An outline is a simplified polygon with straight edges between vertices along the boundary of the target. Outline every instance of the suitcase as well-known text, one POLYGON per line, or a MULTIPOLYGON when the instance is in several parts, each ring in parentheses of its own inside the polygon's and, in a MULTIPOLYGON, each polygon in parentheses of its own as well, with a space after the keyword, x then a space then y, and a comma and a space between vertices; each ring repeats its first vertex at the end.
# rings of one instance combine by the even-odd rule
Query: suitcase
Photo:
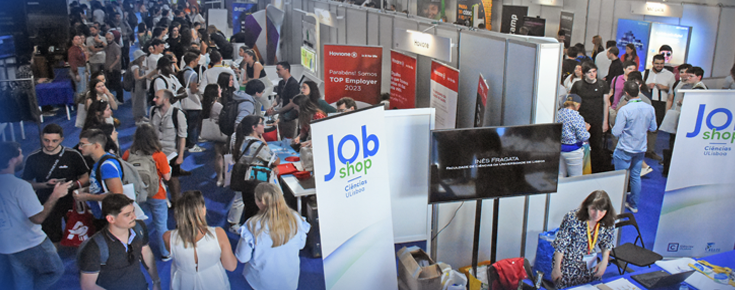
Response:
POLYGON ((318 211, 316 200, 315 196, 310 196, 306 204, 306 217, 311 226, 309 233, 307 235, 306 246, 308 253, 310 253, 312 258, 317 258, 321 257, 321 244, 319 224, 318 211))

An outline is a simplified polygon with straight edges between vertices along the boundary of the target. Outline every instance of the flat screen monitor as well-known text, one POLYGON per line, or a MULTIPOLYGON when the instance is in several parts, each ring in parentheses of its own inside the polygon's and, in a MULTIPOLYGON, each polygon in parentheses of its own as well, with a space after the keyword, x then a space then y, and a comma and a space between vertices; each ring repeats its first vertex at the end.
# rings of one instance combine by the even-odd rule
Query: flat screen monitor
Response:
POLYGON ((663 45, 667 45, 671 47, 673 51, 669 51, 664 55, 666 65, 675 67, 682 64, 686 63, 691 32, 691 27, 659 23, 652 23, 651 28, 650 37, 646 62, 646 68, 649 69, 652 67, 653 56, 659 54, 660 49, 663 45))
POLYGON ((435 203, 514 196, 556 192, 558 179, 561 143, 561 124, 540 124, 534 125, 447 130, 436 130, 431 132, 429 198, 429 203, 435 203))
POLYGON ((15 54, 15 50, 16 50, 13 36, 11 35, 2 35, 4 36, 0 36, 0 58, 3 58, 16 55, 15 54))

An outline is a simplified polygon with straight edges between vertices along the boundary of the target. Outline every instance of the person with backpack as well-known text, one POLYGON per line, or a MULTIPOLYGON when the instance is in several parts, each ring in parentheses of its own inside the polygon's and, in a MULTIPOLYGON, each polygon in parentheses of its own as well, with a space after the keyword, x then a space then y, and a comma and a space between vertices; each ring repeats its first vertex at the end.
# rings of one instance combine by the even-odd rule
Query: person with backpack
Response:
MULTIPOLYGON (((220 114, 223 108, 223 104, 221 102, 221 90, 218 84, 210 84, 205 88, 202 105, 203 132, 211 133, 212 136, 220 135, 220 139, 209 139, 214 142, 215 158, 216 185, 220 187, 224 185, 224 155, 226 152, 226 141, 229 136, 222 134, 218 126, 220 114), (203 129, 207 128, 205 124, 214 124, 218 125, 209 127, 210 132, 203 129)), ((207 139, 205 134, 203 137, 207 139)))
MULTIPOLYGON (((280 163, 280 159, 277 156, 268 146, 262 135, 265 129, 263 117, 253 115, 249 115, 244 117, 242 121, 238 126, 236 132, 231 139, 230 147, 233 155, 233 160, 236 160, 236 168, 238 164, 252 167, 259 166, 272 169, 271 175, 277 173, 277 167, 280 163)), ((254 195, 255 182, 250 182, 243 188, 237 188, 232 184, 237 184, 234 179, 243 178, 242 176, 238 177, 233 171, 233 181, 230 186, 235 191, 235 195, 227 217, 227 219, 230 225, 229 230, 234 233, 239 234, 240 227, 243 221, 247 220, 258 212, 258 208, 255 202, 254 195)))
POLYGON ((186 65, 183 70, 179 72, 182 78, 185 89, 186 87, 187 98, 181 100, 182 109, 186 111, 187 119, 188 135, 186 145, 188 149, 189 153, 197 153, 205 150, 197 145, 201 124, 201 116, 202 110, 201 97, 199 93, 198 84, 199 80, 198 75, 194 69, 198 62, 199 58, 199 54, 189 52, 184 55, 184 61, 186 65))
POLYGON ((169 159, 172 170, 172 175, 168 183, 171 197, 171 202, 175 203, 180 194, 180 185, 178 176, 186 175, 190 175, 190 172, 184 171, 180 168, 184 158, 185 140, 187 136, 187 126, 185 113, 181 110, 172 106, 171 101, 174 97, 173 93, 169 90, 164 89, 156 91, 154 99, 155 106, 151 108, 150 115, 151 122, 162 146, 162 150, 169 159))
POLYGON ((86 190, 81 190, 75 193, 75 199, 79 201, 86 201, 96 219, 94 223, 96 228, 100 228, 104 227, 106 222, 101 212, 100 202, 109 194, 123 194, 122 172, 122 166, 114 156, 106 151, 105 147, 108 141, 108 137, 102 130, 96 129, 91 129, 83 132, 80 136, 80 141, 78 147, 83 156, 89 156, 95 162, 90 173, 89 186, 86 190))
POLYGON ((140 206, 147 215, 152 217, 153 230, 156 233, 152 236, 154 241, 159 245, 159 249, 163 261, 167 261, 171 259, 170 254, 163 243, 162 236, 168 229, 168 211, 166 189, 162 182, 170 180, 171 176, 171 169, 166 156, 162 151, 161 145, 152 126, 145 124, 141 124, 136 130, 131 147, 123 154, 122 158, 134 166, 147 186, 148 200, 140 206))
POLYGON ((125 73, 123 85, 125 89, 131 91, 132 112, 135 123, 144 122, 148 122, 149 120, 146 116, 147 109, 146 94, 146 81, 148 76, 145 73, 144 65, 146 58, 145 53, 141 50, 133 51, 134 59, 131 63, 130 69, 125 73), (133 83, 132 88, 129 84, 131 78, 133 83), (129 78, 131 74, 133 77, 129 78))
POLYGON ((157 63, 157 67, 159 74, 152 81, 149 94, 154 94, 160 90, 170 90, 176 97, 171 99, 171 102, 176 108, 181 109, 181 105, 178 100, 187 96, 184 91, 184 87, 180 82, 173 70, 173 63, 167 55, 159 59, 157 63))
POLYGON ((222 133, 229 136, 233 134, 238 125, 245 116, 253 115, 256 110, 255 105, 255 97, 260 97, 265 89, 263 83, 258 80, 253 80, 245 92, 239 91, 235 91, 235 78, 226 73, 221 73, 218 82, 222 88, 222 99, 224 105, 219 118, 219 126, 222 133), (224 79, 229 79, 226 84, 222 86, 224 79))
POLYGON ((134 206, 134 201, 123 195, 112 194, 105 197, 102 201, 101 214, 108 224, 80 246, 77 256, 77 263, 80 273, 80 283, 81 289, 97 289, 101 288, 110 290, 123 289, 149 289, 146 279, 142 272, 141 261, 145 263, 147 271, 153 282, 152 289, 161 290, 161 282, 157 270, 155 259, 149 245, 148 233, 144 223, 137 222, 134 206))

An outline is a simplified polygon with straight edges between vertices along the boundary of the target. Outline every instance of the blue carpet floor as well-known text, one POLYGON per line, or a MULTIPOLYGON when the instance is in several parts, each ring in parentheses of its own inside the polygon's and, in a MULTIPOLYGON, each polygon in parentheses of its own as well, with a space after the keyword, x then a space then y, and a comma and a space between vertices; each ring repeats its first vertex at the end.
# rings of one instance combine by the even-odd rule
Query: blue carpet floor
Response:
MULTIPOLYGON (((214 151, 210 143, 199 143, 207 151, 187 155, 181 168, 194 172, 191 177, 181 178, 182 191, 193 189, 201 190, 204 194, 208 210, 207 219, 211 226, 225 227, 227 211, 234 193, 227 189, 216 187, 214 180, 214 151)), ((645 160, 655 170, 642 178, 642 196, 636 217, 647 249, 651 249, 654 241, 660 213, 666 179, 661 176, 662 166, 652 159, 645 160)), ((299 289, 325 289, 322 260, 318 258, 311 258, 302 250, 301 261, 301 273, 299 281, 299 289)), ((79 281, 75 258, 76 249, 62 247, 59 252, 66 267, 66 272, 53 289, 59 290, 68 289, 79 289, 79 281)), ((130 93, 125 92, 126 103, 113 113, 123 123, 118 130, 120 147, 125 151, 131 144, 135 128, 131 113, 130 93)), ((74 118, 76 114, 72 111, 72 120, 67 120, 63 108, 54 116, 46 117, 44 124, 57 123, 65 129, 64 145, 70 147, 77 143, 80 129, 74 127, 74 118)), ((27 139, 18 141, 22 144, 23 151, 27 154, 38 148, 40 143, 36 124, 25 123, 27 139)), ((227 272, 233 289, 251 289, 241 274, 243 266, 241 263, 235 272, 227 272)), ((170 262, 157 261, 157 265, 162 281, 162 289, 169 289, 170 279, 170 262)), ((637 234, 631 226, 622 230, 622 243, 633 241, 637 234)), ((656 150, 660 155, 664 146, 668 144, 668 134, 660 134, 656 150)), ((609 266, 605 278, 617 275, 617 267, 609 266)), ((238 237, 228 232, 233 249, 237 246, 238 237)), ((169 211, 169 228, 174 229, 173 211, 169 211)), ((426 249, 424 242, 405 244, 416 245, 426 249)), ((150 246, 158 256, 157 245, 150 246)), ((16 122, 16 134, 20 140, 20 133, 16 122)), ((396 250, 400 249, 403 245, 396 245, 396 250)))

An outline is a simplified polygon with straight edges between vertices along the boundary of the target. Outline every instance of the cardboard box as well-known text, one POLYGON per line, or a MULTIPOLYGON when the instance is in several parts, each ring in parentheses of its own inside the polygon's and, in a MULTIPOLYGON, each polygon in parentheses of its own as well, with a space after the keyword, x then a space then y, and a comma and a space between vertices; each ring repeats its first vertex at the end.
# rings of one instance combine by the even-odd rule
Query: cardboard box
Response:
POLYGON ((416 290, 438 290, 442 289, 441 280, 441 276, 442 272, 440 268, 429 256, 425 251, 417 247, 408 248, 404 247, 395 254, 399 257, 398 270, 399 289, 416 290))

